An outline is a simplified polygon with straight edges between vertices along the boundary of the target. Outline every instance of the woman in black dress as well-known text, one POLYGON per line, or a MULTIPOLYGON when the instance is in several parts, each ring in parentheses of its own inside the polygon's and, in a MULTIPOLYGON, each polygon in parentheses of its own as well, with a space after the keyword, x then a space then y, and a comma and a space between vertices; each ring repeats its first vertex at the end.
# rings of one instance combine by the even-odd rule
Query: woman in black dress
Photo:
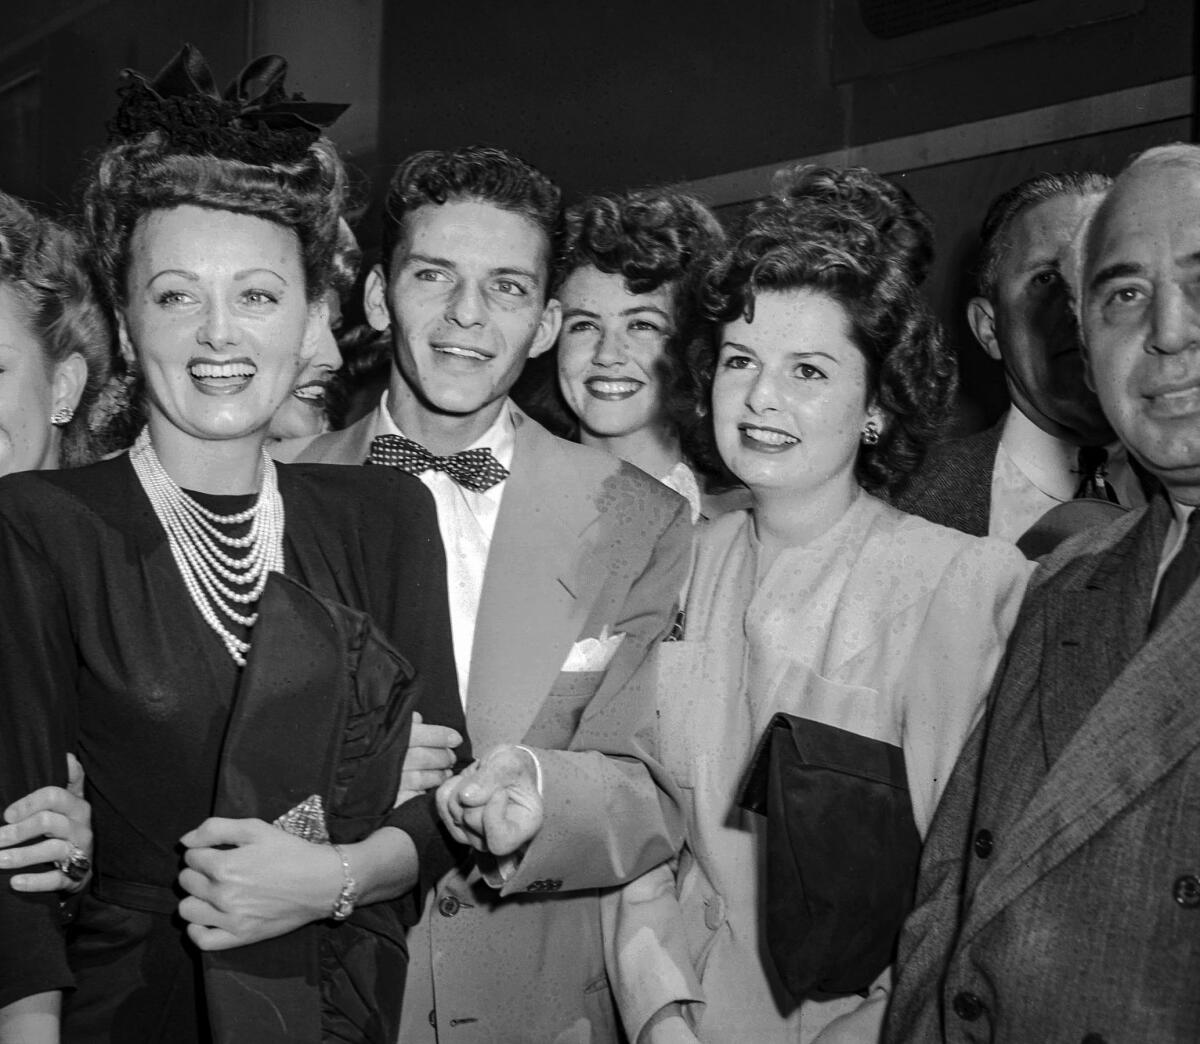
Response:
POLYGON ((83 469, 9 476, 0 481, 0 570, 6 593, 0 638, 0 807, 39 786, 64 783, 67 751, 77 751, 87 774, 97 843, 95 880, 66 935, 55 896, 15 893, 0 879, 0 1040, 64 1040, 395 1039, 405 962, 400 897, 444 857, 433 811, 417 800, 392 811, 411 711, 463 729, 450 647, 443 558, 432 500, 420 483, 390 470, 273 465, 262 449, 271 418, 294 385, 326 317, 321 309, 346 178, 335 151, 319 131, 341 108, 300 103, 282 93, 283 60, 259 59, 220 97, 199 54, 187 47, 153 82, 133 73, 86 194, 86 214, 102 277, 116 310, 122 348, 144 374, 148 424, 130 453, 83 469))

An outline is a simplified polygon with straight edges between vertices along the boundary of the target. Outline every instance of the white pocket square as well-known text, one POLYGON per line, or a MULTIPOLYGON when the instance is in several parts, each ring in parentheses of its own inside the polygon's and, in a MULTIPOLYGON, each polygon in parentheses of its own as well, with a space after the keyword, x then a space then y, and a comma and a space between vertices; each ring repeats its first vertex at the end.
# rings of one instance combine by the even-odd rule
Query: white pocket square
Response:
POLYGON ((599 637, 584 639, 574 644, 562 667, 563 672, 598 671, 605 670, 626 636, 623 632, 609 635, 606 625, 599 637))

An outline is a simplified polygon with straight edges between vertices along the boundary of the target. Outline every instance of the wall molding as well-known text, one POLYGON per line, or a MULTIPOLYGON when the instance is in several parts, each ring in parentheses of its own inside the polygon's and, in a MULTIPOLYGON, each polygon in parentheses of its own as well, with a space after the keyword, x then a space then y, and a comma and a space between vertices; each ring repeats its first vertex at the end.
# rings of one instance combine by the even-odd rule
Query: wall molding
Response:
POLYGON ((1193 113, 1195 77, 1185 75, 1173 79, 941 129, 859 145, 681 183, 679 187, 719 206, 754 200, 765 194, 772 174, 779 168, 800 162, 834 166, 866 166, 881 174, 913 170, 1189 116, 1193 113))

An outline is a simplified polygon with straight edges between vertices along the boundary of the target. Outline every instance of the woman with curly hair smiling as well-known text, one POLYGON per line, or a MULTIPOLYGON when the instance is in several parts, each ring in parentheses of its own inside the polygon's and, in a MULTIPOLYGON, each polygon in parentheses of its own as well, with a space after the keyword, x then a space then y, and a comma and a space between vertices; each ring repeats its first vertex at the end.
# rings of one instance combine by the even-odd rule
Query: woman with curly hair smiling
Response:
MULTIPOLYGON (((565 235, 552 294, 562 303, 563 324, 552 359, 553 373, 544 372, 531 394, 530 408, 554 430, 634 464, 689 499, 695 519, 701 512, 702 493, 693 470, 685 460, 676 419, 683 348, 695 332, 698 318, 693 290, 694 274, 725 238, 719 222, 701 202, 683 192, 665 188, 593 195, 570 207, 565 216, 565 235)), ((711 502, 704 504, 706 515, 716 510, 711 502)))
POLYGON ((902 190, 868 171, 801 168, 780 173, 774 193, 751 213, 740 236, 706 269, 700 290, 709 329, 690 349, 695 392, 685 444, 716 478, 743 482, 753 507, 724 515, 700 532, 679 640, 662 645, 659 699, 661 757, 689 801, 689 834, 675 881, 664 867, 626 888, 609 908, 610 971, 631 1040, 871 1041, 877 1039, 887 992, 886 966, 898 924, 868 924, 869 946, 844 929, 882 891, 909 892, 916 871, 911 859, 893 861, 886 837, 924 835, 946 778, 977 715, 1019 604, 1029 567, 1009 545, 968 536, 901 513, 882 500, 915 468, 945 414, 956 382, 952 360, 918 291, 933 254, 929 223, 902 190), (793 886, 782 890, 774 797, 763 806, 743 789, 768 726, 779 713, 799 742, 835 736, 837 749, 853 751, 843 777, 806 782, 793 886), (882 818, 845 779, 874 773, 861 753, 896 767, 891 791, 907 789, 910 803, 882 818), (858 877, 863 866, 884 869, 871 882, 858 877), (867 949, 884 954, 874 966, 865 960, 867 949), (817 850, 837 849, 823 864, 817 850))

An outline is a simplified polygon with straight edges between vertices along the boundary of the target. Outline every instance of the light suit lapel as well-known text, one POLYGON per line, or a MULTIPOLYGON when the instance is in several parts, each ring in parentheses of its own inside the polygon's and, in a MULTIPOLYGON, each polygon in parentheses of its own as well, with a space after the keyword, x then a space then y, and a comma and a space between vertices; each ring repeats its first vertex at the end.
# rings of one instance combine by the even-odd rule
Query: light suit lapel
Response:
MULTIPOLYGON (((962 941, 967 944, 996 914, 1050 872, 1161 779, 1200 744, 1200 700, 1196 699, 1200 652, 1195 623, 1200 616, 1200 583, 1193 585, 1170 618, 1134 654, 1088 712, 1042 710, 1048 749, 1060 742, 1071 719, 1083 718, 1054 762, 971 891, 975 897, 965 919, 962 941)), ((1110 623, 1115 644, 1143 642, 1149 606, 1149 591, 1166 526, 1162 518, 1148 518, 1134 530, 1128 553, 1107 563, 1086 582, 1095 586, 1096 606, 1107 605, 1100 619, 1088 619, 1077 597, 1056 607, 1061 611, 1072 610, 1071 628, 1064 628, 1063 639, 1110 623)), ((1114 649, 1096 669, 1101 670, 1121 653, 1114 649)))
POLYGON ((513 465, 506 484, 490 548, 476 624, 467 701, 467 725, 477 751, 499 742, 519 742, 525 735, 552 686, 573 643, 581 636, 596 589, 604 582, 606 571, 591 549, 588 532, 598 515, 591 497, 581 491, 556 438, 515 410, 517 426, 513 465))

